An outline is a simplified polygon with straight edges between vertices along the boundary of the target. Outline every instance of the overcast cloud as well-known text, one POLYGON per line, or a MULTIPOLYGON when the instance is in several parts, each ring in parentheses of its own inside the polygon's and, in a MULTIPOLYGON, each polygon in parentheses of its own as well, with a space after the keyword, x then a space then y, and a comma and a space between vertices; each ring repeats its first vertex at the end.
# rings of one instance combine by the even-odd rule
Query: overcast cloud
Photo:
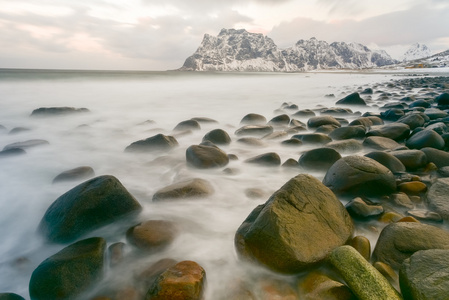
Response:
POLYGON ((403 53, 407 47, 416 42, 426 43, 433 51, 449 50, 449 3, 444 0, 397 0, 394 5, 388 0, 373 1, 369 0, 267 0, 227 1, 205 0, 167 0, 162 2, 153 0, 130 0, 126 2, 115 0, 63 0, 41 0, 35 4, 21 0, 0 0, 0 67, 102 69, 133 69, 156 70, 174 69, 180 67, 186 58, 194 52, 199 45, 205 33, 217 35, 222 28, 245 28, 249 31, 266 33, 281 48, 292 46, 298 40, 313 37, 330 42, 337 41, 354 41, 370 46, 403 53))

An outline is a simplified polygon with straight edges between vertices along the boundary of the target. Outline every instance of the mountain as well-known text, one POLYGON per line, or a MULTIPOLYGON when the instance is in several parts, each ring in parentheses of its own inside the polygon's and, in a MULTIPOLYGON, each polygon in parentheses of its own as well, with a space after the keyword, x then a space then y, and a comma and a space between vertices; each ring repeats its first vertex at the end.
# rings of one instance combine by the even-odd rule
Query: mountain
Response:
POLYGON ((272 39, 261 34, 250 33, 243 29, 238 30, 232 29, 222 29, 216 38, 206 33, 201 44, 193 55, 187 58, 180 70, 199 71, 273 71, 290 72, 323 69, 358 69, 379 67, 396 63, 385 51, 373 51, 361 44, 353 43, 336 42, 329 44, 324 41, 320 41, 315 38, 307 40, 299 40, 294 46, 284 49, 279 49, 272 39))
POLYGON ((430 68, 449 67, 449 50, 448 50, 441 52, 428 57, 422 58, 407 62, 403 63, 402 65, 407 68, 430 68))
POLYGON ((404 54, 401 60, 405 62, 427 57, 431 57, 432 53, 431 51, 426 45, 418 43, 414 43, 404 54))

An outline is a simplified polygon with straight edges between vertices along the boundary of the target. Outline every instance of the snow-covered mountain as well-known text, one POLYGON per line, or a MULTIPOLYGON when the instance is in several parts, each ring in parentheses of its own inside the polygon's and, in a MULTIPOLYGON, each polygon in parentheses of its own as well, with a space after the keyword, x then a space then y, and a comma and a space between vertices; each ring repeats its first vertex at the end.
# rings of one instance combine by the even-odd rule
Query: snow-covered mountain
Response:
POLYGON ((315 38, 307 40, 299 40, 294 46, 284 49, 279 49, 271 39, 261 34, 250 33, 243 29, 238 30, 232 29, 222 29, 217 37, 205 34, 202 43, 194 54, 187 58, 180 70, 205 71, 276 71, 289 72, 322 69, 360 69, 377 67, 397 63, 384 51, 373 51, 361 44, 353 43, 336 42, 329 44, 324 41, 320 41, 315 38))
POLYGON ((402 65, 407 68, 434 68, 449 67, 449 50, 448 50, 441 52, 428 57, 423 58, 414 60, 409 62, 402 63, 401 65, 402 65))
POLYGON ((432 54, 431 50, 424 44, 416 43, 415 43, 407 50, 401 58, 401 60, 405 62, 423 58, 430 57, 432 54))

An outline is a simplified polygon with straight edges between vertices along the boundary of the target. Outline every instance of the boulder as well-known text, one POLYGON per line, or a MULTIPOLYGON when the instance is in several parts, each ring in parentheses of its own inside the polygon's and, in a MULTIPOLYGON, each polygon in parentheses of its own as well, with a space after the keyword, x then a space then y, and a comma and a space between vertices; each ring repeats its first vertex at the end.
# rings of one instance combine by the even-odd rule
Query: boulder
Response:
POLYGON ((273 152, 268 152, 270 153, 265 153, 248 159, 244 161, 247 163, 257 164, 267 166, 278 166, 281 164, 281 160, 279 155, 277 153, 273 152))
POLYGON ((438 119, 440 118, 444 118, 448 116, 448 112, 441 110, 437 108, 429 108, 424 111, 424 113, 425 115, 432 120, 438 119))
POLYGON ((341 127, 341 125, 334 117, 327 115, 320 115, 322 116, 318 116, 312 117, 308 120, 307 125, 310 128, 316 128, 323 125, 333 125, 337 127, 341 127))
POLYGON ((441 217, 447 221, 449 221, 449 203, 448 199, 449 191, 449 178, 438 178, 432 185, 429 189, 427 193, 426 201, 429 208, 430 209, 438 213, 441 217))
POLYGON ((141 206, 137 201, 126 189, 117 178, 109 175, 94 178, 78 185, 56 199, 47 210, 40 223, 39 229, 49 241, 63 243, 70 242, 87 233, 104 225, 111 223, 124 216, 141 210, 141 206))
POLYGON ((327 148, 331 148, 341 153, 354 153, 363 150, 363 144, 359 141, 355 139, 344 139, 346 140, 342 140, 334 141, 330 142, 325 145, 327 148))
POLYGON ((25 300, 25 298, 21 297, 21 296, 14 293, 0 293, 0 300, 25 300))
POLYGON ((203 297, 206 278, 206 274, 203 268, 195 262, 191 261, 182 261, 171 267, 158 276, 151 288, 148 290, 145 300, 163 300, 167 299, 174 300, 183 300, 187 299, 192 300, 201 300, 203 297))
POLYGON ((438 249, 449 249, 449 232, 434 226, 415 222, 399 222, 387 225, 382 231, 379 237, 373 252, 373 259, 383 262, 396 269, 400 267, 404 260, 408 258, 414 253, 419 250, 438 249))
POLYGON ((393 151, 389 153, 399 159, 408 170, 414 170, 425 167, 427 165, 428 161, 426 155, 423 151, 419 150, 396 150, 398 151, 393 151))
POLYGON ((448 282, 449 274, 449 250, 433 249, 435 250, 428 250, 418 251, 409 258, 404 261, 399 272, 399 280, 402 293, 405 299, 428 300, 443 300, 448 299, 449 291, 449 286, 448 282))
POLYGON ((164 220, 150 220, 134 226, 129 229, 126 234, 127 240, 133 245, 142 250, 153 252, 160 251, 164 249, 171 244, 176 237, 178 230, 176 226, 173 222, 164 220))
POLYGON ((361 300, 383 300, 387 299, 392 300, 403 300, 399 293, 395 290, 384 276, 376 269, 358 252, 351 246, 346 245, 337 248, 332 251, 328 259, 331 264, 336 268, 338 272, 343 278, 356 297, 361 300))
POLYGON ((231 143, 231 139, 227 132, 221 129, 214 129, 206 134, 203 138, 202 140, 203 142, 208 141, 212 142, 213 144, 220 145, 227 145, 231 143))
POLYGON ((356 125, 352 126, 349 126, 337 128, 333 130, 333 131, 329 133, 329 137, 330 137, 334 140, 356 139, 364 139, 365 137, 365 127, 361 125, 356 125))
POLYGON ((318 149, 313 149, 306 152, 302 154, 298 161, 299 165, 304 168, 312 170, 323 171, 327 171, 337 160, 341 158, 341 156, 336 150, 329 148, 316 148, 318 149))
POLYGON ((242 127, 235 131, 235 135, 240 136, 251 136, 260 137, 269 134, 273 132, 273 127, 269 125, 246 125, 242 127))
POLYGON ((290 122, 290 118, 288 115, 284 114, 283 114, 272 118, 268 123, 269 125, 278 126, 288 126, 290 122))
POLYGON ((94 171, 91 167, 87 166, 83 166, 65 171, 59 174, 53 179, 53 183, 61 182, 66 181, 73 181, 86 179, 95 176, 95 172, 94 171))
POLYGON ((374 125, 372 119, 368 117, 360 117, 356 119, 349 123, 349 126, 362 126, 366 129, 368 129, 374 125))
POLYGON ((161 134, 157 134, 157 135, 150 137, 146 139, 134 142, 124 149, 127 152, 141 152, 162 151, 167 151, 173 148, 178 146, 177 139, 172 136, 168 136, 161 134))
POLYGON ((301 140, 303 143, 310 144, 314 144, 323 145, 332 141, 332 139, 325 134, 319 133, 309 133, 305 134, 297 134, 291 137, 301 140))
POLYGON ((418 127, 422 127, 425 123, 425 119, 419 114, 415 113, 410 113, 412 114, 408 114, 400 118, 397 122, 402 123, 408 125, 411 130, 413 130, 418 127))
POLYGON ((290 180, 270 197, 266 203, 256 207, 238 229, 235 236, 235 244, 238 255, 243 258, 258 262, 274 270, 285 273, 295 273, 321 261, 336 247, 342 245, 351 237, 353 230, 353 222, 341 203, 332 192, 314 177, 304 174, 300 174, 290 180))
POLYGON ((401 173, 406 171, 406 169, 402 162, 399 159, 392 155, 386 152, 378 151, 375 151, 365 154, 365 156, 375 160, 386 167, 393 173, 401 173))
POLYGON ((375 150, 392 150, 397 148, 400 147, 400 144, 393 140, 389 138, 377 136, 370 136, 365 139, 363 143, 364 146, 375 150))
POLYGON ((240 122, 240 124, 259 125, 266 124, 267 122, 266 118, 262 115, 253 113, 248 113, 250 114, 245 115, 240 122))
POLYGON ((30 148, 43 145, 48 145, 49 143, 48 141, 39 139, 31 139, 33 140, 29 140, 21 142, 17 142, 6 145, 3 149, 3 150, 7 150, 19 148, 24 150, 30 148))
POLYGON ((440 106, 444 106, 449 105, 449 93, 443 93, 441 94, 435 98, 434 102, 435 102, 440 106))
POLYGON ((418 107, 427 108, 431 107, 431 103, 430 102, 425 100, 419 99, 420 100, 416 100, 409 104, 409 108, 413 108, 418 107))
POLYGON ((194 130, 200 130, 201 128, 201 127, 198 121, 194 120, 186 120, 177 124, 173 130, 174 131, 194 130))
POLYGON ((392 139, 396 141, 401 141, 407 138, 410 134, 410 128, 407 124, 401 123, 389 123, 391 124, 383 125, 373 126, 366 134, 367 137, 372 136, 379 136, 388 138, 392 139))
POLYGON ((36 116, 51 116, 64 115, 78 113, 85 113, 90 111, 86 108, 63 107, 42 107, 32 111, 31 116, 35 117, 36 116))
POLYGON ((0 151, 0 158, 10 157, 24 155, 22 154, 26 154, 26 151, 20 148, 11 148, 9 149, 0 151))
POLYGON ((366 88, 359 94, 363 94, 372 95, 374 93, 372 88, 366 88))
POLYGON ((422 152, 425 153, 428 162, 434 163, 438 168, 441 168, 449 166, 449 154, 448 152, 432 148, 431 148, 426 147, 421 149, 422 152))
POLYGON ((188 164, 194 167, 201 169, 214 168, 218 168, 226 166, 229 162, 229 159, 226 153, 217 147, 202 145, 193 145, 188 147, 186 151, 186 159, 188 164))
POLYGON ((376 161, 370 158, 362 156, 347 156, 340 159, 331 166, 327 172, 323 180, 324 184, 337 194, 360 196, 369 196, 390 194, 396 190, 396 185, 395 178, 390 170, 376 161))
POLYGON ((402 108, 392 108, 385 111, 386 112, 381 112, 380 117, 384 120, 390 121, 394 122, 398 120, 403 116, 405 115, 405 114, 402 108))
POLYGON ((65 248, 43 261, 32 273, 29 285, 29 291, 31 299, 35 300, 62 299, 74 299, 89 288, 94 283, 102 277, 104 265, 106 242, 103 238, 95 237, 79 241, 65 248))
POLYGON ((360 97, 359 93, 355 92, 337 101, 336 104, 341 105, 351 105, 366 106, 366 102, 360 97))
POLYGON ((214 190, 211 184, 207 181, 203 179, 197 178, 187 180, 176 183, 163 188, 155 192, 152 199, 155 202, 167 200, 185 199, 192 198, 200 198, 209 196, 213 194, 214 190))
POLYGON ((422 130, 412 135, 406 142, 406 146, 411 149, 421 149, 427 147, 435 148, 440 150, 444 148, 445 144, 444 140, 439 134, 432 130, 422 130))

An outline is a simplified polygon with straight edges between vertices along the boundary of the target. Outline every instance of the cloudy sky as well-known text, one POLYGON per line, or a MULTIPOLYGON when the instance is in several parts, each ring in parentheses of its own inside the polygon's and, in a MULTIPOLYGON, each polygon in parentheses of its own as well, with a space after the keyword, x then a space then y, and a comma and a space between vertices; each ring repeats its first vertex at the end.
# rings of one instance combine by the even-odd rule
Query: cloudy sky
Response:
POLYGON ((199 45, 205 33, 217 35, 222 28, 244 28, 251 32, 267 34, 281 49, 291 46, 298 40, 314 37, 328 42, 341 41, 362 43, 371 48, 381 48, 397 59, 410 45, 417 42, 426 44, 435 53, 449 49, 449 0, 239 0, 94 0, 0 0, 0 68, 39 68, 163 70, 180 68, 187 57, 193 53, 199 45))

